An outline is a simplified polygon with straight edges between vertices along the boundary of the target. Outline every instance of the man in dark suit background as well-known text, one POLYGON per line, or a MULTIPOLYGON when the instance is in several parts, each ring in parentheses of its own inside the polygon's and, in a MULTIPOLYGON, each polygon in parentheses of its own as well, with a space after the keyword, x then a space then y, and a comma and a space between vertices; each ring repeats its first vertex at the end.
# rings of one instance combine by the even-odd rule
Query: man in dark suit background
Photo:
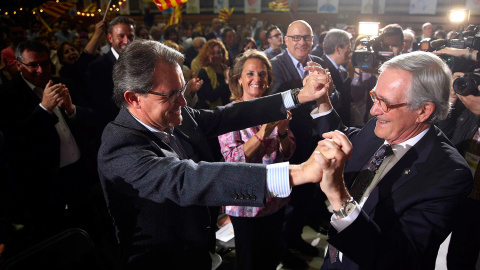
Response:
POLYGON ((319 100, 318 112, 323 115, 313 115, 319 134, 336 129, 343 130, 349 138, 339 131, 327 133, 322 136, 334 140, 321 143, 332 151, 322 168, 324 172, 320 186, 333 207, 334 213, 328 241, 331 245, 322 269, 434 269, 437 253, 440 245, 452 230, 457 220, 470 218, 457 215, 463 207, 472 188, 472 176, 465 162, 448 139, 433 123, 446 118, 449 110, 449 94, 452 81, 450 71, 445 63, 438 57, 426 52, 414 52, 395 57, 382 65, 377 85, 372 93, 373 106, 370 112, 375 118, 368 122, 363 129, 344 128, 326 96, 319 100), (369 161, 381 146, 391 145, 391 153, 382 162, 377 160, 377 168, 372 171, 364 169, 373 166, 369 161), (359 183, 363 179, 369 179, 361 190, 359 183), (362 177, 367 170, 371 177, 362 177), (353 152, 349 140, 353 143, 353 152))
POLYGON ((17 251, 39 242, 69 227, 79 227, 91 231, 94 221, 89 191, 92 184, 87 174, 84 154, 88 141, 89 112, 80 107, 73 105, 71 92, 60 79, 52 77, 52 65, 47 47, 36 41, 27 41, 17 46, 16 53, 16 63, 21 75, 2 87, 1 97, 5 102, 1 107, 2 118, 0 124, 6 140, 4 152, 8 172, 10 204, 2 206, 3 210, 7 208, 12 211, 6 214, 14 223, 24 225, 24 229, 20 231, 22 238, 8 248, 8 252, 17 251))
POLYGON ((113 85, 112 75, 113 67, 120 54, 124 51, 128 44, 135 39, 135 24, 133 20, 124 16, 118 16, 111 21, 108 26, 108 40, 111 45, 110 51, 106 54, 97 59, 89 65, 87 73, 87 95, 94 111, 97 124, 100 133, 107 123, 115 118, 118 113, 118 109, 112 99, 113 91, 113 85))
POLYGON ((323 44, 324 54, 322 57, 326 64, 325 68, 328 68, 333 80, 336 89, 340 94, 340 106, 336 110, 344 124, 348 126, 350 125, 350 104, 351 100, 350 87, 350 80, 346 84, 345 82, 347 78, 347 70, 342 66, 348 62, 352 53, 350 45, 350 34, 344 30, 336 29, 331 29, 326 35, 323 44))
POLYGON ((266 196, 285 197, 290 193, 290 186, 319 181, 318 175, 320 171, 314 158, 317 153, 307 162, 300 165, 276 164, 271 166, 241 163, 213 163, 213 154, 207 144, 206 138, 262 123, 276 121, 286 117, 286 110, 294 106, 317 99, 331 86, 325 86, 328 76, 314 72, 306 80, 305 88, 301 92, 291 91, 247 102, 241 102, 225 107, 218 107, 215 111, 195 110, 185 106, 186 102, 183 96, 186 87, 179 63, 183 58, 180 53, 157 42, 137 39, 122 54, 114 67, 115 101, 122 108, 117 118, 105 128, 98 157, 99 173, 108 207, 117 231, 117 238, 124 249, 121 264, 132 269, 155 269, 159 267, 170 269, 212 269, 210 252, 214 252, 215 243, 214 228, 218 211, 205 206, 238 205, 263 206, 266 196))
MULTIPOLYGON (((295 88, 301 88, 303 84, 303 79, 309 72, 303 69, 311 61, 326 67, 325 63, 321 58, 310 55, 313 41, 313 33, 309 24, 302 20, 291 22, 287 30, 287 33, 284 39, 287 49, 282 53, 278 55, 271 60, 274 79, 271 94, 280 93, 295 88)), ((301 237, 302 232, 307 220, 307 215, 312 211, 314 186, 308 184, 302 186, 296 187, 292 190, 291 201, 287 206, 284 227, 284 235, 289 247, 297 249, 303 253, 310 256, 314 256, 318 255, 318 249, 305 242, 301 237)), ((310 113, 315 106, 315 102, 310 102, 292 110, 292 119, 290 122, 290 128, 295 136, 297 146, 295 151, 290 160, 293 163, 300 163, 306 161, 313 150, 316 146, 318 140, 311 127, 311 121, 310 113)), ((306 267, 307 265, 294 256, 286 249, 282 259, 284 266, 292 268, 297 268, 306 267)))
POLYGON ((205 37, 207 40, 207 41, 211 39, 217 39, 221 41, 222 41, 222 30, 221 32, 222 27, 222 23, 219 18, 213 18, 212 20, 211 29, 212 27, 212 32, 206 35, 205 37))

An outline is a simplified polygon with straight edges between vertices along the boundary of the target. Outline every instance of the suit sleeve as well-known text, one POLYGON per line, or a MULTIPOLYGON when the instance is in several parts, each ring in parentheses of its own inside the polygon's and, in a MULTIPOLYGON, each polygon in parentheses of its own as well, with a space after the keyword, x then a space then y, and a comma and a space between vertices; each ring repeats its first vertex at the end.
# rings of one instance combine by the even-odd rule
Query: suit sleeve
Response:
POLYGON ((159 203, 170 201, 182 206, 195 205, 217 206, 226 205, 247 205, 261 207, 265 201, 266 179, 266 168, 263 164, 194 162, 188 159, 180 160, 164 146, 160 146, 145 136, 133 133, 126 128, 110 124, 105 130, 98 158, 100 175, 105 189, 112 196, 116 194, 128 194, 159 203), (236 194, 247 194, 256 199, 243 200, 236 198, 236 194))

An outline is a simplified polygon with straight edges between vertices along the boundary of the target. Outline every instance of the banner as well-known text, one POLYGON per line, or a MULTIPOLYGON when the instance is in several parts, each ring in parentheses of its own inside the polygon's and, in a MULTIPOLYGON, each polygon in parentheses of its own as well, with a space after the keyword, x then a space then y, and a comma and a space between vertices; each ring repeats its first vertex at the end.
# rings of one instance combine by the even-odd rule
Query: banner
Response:
POLYGON ((435 14, 436 12, 437 0, 411 0, 410 3, 409 14, 435 14))
POLYGON ((215 14, 219 14, 222 9, 225 8, 225 9, 229 10, 229 1, 227 0, 214 0, 214 12, 215 14))
POLYGON ((189 14, 199 14, 200 12, 200 4, 199 6, 200 0, 188 0, 186 3, 186 13, 189 14))
POLYGON ((338 0, 318 0, 317 9, 317 13, 338 13, 338 0))
POLYGON ((261 13, 261 0, 244 0, 244 12, 247 13, 261 13))

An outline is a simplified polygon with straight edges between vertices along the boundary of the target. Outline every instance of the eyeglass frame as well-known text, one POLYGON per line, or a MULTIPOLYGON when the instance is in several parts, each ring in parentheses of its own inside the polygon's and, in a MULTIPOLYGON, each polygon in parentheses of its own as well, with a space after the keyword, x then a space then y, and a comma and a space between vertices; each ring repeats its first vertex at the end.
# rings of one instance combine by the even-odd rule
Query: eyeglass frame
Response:
POLYGON ((379 104, 381 109, 386 113, 387 113, 393 109, 398 108, 409 104, 407 103, 389 104, 388 102, 383 99, 379 98, 376 94, 374 90, 373 90, 369 92, 371 100, 372 100, 374 104, 378 101, 379 104), (383 107, 382 104, 382 103, 385 104, 383 107), (384 106, 387 108, 385 110, 384 106))
POLYGON ((291 36, 287 35, 285 36, 291 38, 294 42, 298 42, 301 41, 302 37, 305 42, 309 42, 312 41, 314 36, 312 35, 295 35, 291 36), (297 39, 299 40, 296 40, 297 39))
POLYGON ((151 91, 150 90, 145 93, 150 94, 151 94, 164 97, 168 97, 168 100, 169 104, 173 104, 177 101, 181 94, 183 96, 185 91, 186 91, 189 81, 187 81, 183 87, 179 90, 172 91, 170 94, 159 93, 151 91), (174 97, 175 97, 173 100, 172 102, 172 99, 174 97))
POLYGON ((44 68, 47 67, 51 67, 52 63, 49 61, 45 61, 44 63, 28 64, 21 61, 17 59, 18 62, 30 68, 34 68, 35 70, 39 68, 40 67, 44 68))
POLYGON ((274 38, 272 37, 278 38, 283 36, 283 34, 282 33, 278 33, 274 35, 272 35, 268 38, 274 38))

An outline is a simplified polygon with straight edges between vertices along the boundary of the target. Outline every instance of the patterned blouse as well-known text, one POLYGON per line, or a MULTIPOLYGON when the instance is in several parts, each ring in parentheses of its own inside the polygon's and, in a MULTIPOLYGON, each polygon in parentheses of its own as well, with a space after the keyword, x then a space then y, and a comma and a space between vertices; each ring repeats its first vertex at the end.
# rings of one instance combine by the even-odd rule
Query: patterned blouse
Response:
MULTIPOLYGON (((222 154, 224 157, 226 162, 245 162, 244 144, 251 138, 261 129, 261 125, 241 130, 228 133, 218 136, 222 154)), ((257 217, 266 216, 274 213, 289 202, 289 197, 285 198, 267 198, 266 201, 265 207, 237 206, 224 206, 224 212, 229 215, 239 217, 257 217)), ((265 150, 265 155, 260 154, 264 151, 257 151, 256 155, 251 158, 249 162, 254 163, 272 164, 284 161, 291 157, 284 157, 277 139, 278 133, 277 126, 275 128, 268 138, 263 141, 263 143, 265 150)), ((290 154, 292 154, 295 148, 295 143, 290 144, 290 154)), ((293 135, 288 129, 288 136, 293 139, 293 135)))

